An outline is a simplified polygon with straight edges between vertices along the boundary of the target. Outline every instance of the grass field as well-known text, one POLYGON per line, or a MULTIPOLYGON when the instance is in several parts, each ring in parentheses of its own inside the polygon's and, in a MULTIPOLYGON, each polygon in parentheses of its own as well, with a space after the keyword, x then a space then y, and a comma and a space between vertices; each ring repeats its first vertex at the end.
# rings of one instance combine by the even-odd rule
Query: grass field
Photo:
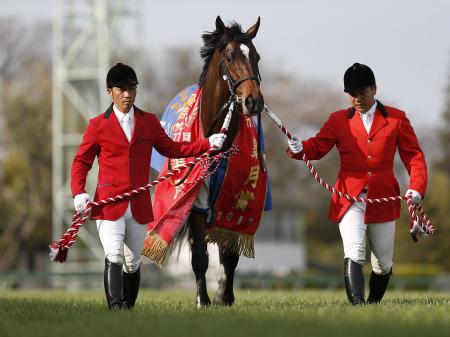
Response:
POLYGON ((344 291, 238 291, 236 304, 232 307, 214 307, 199 310, 194 307, 194 293, 190 291, 143 291, 140 294, 137 305, 133 311, 111 312, 105 308, 103 293, 99 291, 71 292, 41 291, 18 291, 0 292, 0 336, 35 336, 68 336, 109 336, 139 337, 174 336, 180 337, 189 336, 229 337, 242 336, 346 336, 387 336, 427 337, 450 336, 450 293, 434 293, 390 292, 382 305, 375 305, 360 307, 352 307, 347 304, 344 291))

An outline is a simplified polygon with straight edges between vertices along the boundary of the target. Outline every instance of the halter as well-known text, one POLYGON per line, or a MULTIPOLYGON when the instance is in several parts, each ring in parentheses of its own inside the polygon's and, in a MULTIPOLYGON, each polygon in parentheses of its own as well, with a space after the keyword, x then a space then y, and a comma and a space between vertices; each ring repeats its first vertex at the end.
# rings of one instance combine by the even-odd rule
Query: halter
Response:
MULTIPOLYGON (((235 81, 232 77, 224 61, 223 54, 222 55, 223 48, 221 54, 221 58, 219 64, 219 69, 223 69, 224 74, 223 79, 227 81, 228 86, 230 94, 229 98, 224 104, 221 108, 219 112, 215 117, 213 122, 207 134, 207 137, 211 136, 214 128, 223 114, 227 111, 231 104, 236 103, 242 102, 242 98, 237 95, 236 90, 242 83, 248 80, 252 80, 257 81, 259 85, 261 81, 261 76, 258 70, 258 77, 252 76, 241 78, 235 81)), ((168 180, 169 183, 175 186, 178 186, 185 182, 192 170, 193 166, 188 169, 185 175, 176 182, 170 176, 168 180)), ((168 171, 171 172, 172 168, 170 160, 168 162, 168 171)), ((258 139, 258 150, 260 149, 259 138, 258 139)), ((234 113, 234 107, 232 111, 234 113)))
POLYGON ((222 79, 226 80, 228 85, 229 89, 231 95, 237 95, 235 91, 242 83, 248 80, 253 80, 260 84, 261 80, 261 76, 259 72, 257 77, 253 76, 250 76, 238 79, 239 80, 234 80, 229 72, 228 68, 227 68, 223 58, 223 55, 221 53, 221 59, 219 65, 220 68, 223 69, 224 74, 222 79))
POLYGON ((221 53, 221 58, 219 64, 219 69, 222 69, 224 73, 222 77, 227 83, 229 89, 230 95, 229 99, 224 104, 221 108, 219 112, 215 117, 213 122, 207 134, 207 137, 211 136, 213 130, 220 118, 227 109, 232 102, 240 103, 243 99, 237 95, 236 90, 242 83, 248 80, 252 80, 256 81, 259 85, 262 80, 260 73, 258 72, 257 77, 253 76, 244 77, 237 80, 233 79, 225 63, 222 52, 225 47, 232 41, 230 41, 222 48, 221 53))

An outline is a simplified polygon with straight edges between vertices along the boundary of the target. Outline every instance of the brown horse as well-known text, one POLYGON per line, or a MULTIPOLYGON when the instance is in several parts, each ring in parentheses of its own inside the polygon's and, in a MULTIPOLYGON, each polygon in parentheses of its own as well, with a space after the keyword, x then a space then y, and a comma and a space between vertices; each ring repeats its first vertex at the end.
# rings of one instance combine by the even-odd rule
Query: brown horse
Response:
MULTIPOLYGON (((218 15, 215 23, 216 27, 215 31, 203 34, 204 45, 201 49, 200 54, 204 61, 204 66, 198 85, 203 89, 200 110, 200 118, 205 138, 208 134, 219 132, 227 110, 226 105, 231 97, 235 97, 240 103, 233 113, 226 141, 222 150, 230 149, 240 124, 240 113, 250 116, 259 114, 265 104, 260 89, 260 77, 258 67, 259 56, 252 42, 258 31, 260 23, 260 19, 244 33, 239 25, 234 22, 227 27, 218 15)), ((206 223, 206 215, 193 210, 188 220, 192 255, 192 267, 196 278, 197 296, 197 306, 202 307, 208 306, 211 302, 208 296, 205 275, 209 264, 207 245, 205 241, 206 223)), ((233 284, 234 274, 240 256, 226 247, 219 245, 219 252, 221 267, 224 271, 219 279, 219 287, 213 302, 231 306, 234 302, 233 284)))

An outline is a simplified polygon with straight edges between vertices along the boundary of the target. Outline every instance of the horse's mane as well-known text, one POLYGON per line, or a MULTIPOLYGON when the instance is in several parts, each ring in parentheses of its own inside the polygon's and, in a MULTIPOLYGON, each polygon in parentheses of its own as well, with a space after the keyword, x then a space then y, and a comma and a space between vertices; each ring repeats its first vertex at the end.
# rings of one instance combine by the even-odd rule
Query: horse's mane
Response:
POLYGON ((204 61, 202 72, 200 76, 199 82, 199 86, 203 87, 206 81, 206 76, 210 62, 216 49, 222 50, 228 43, 234 40, 243 43, 247 43, 251 41, 251 40, 242 30, 241 26, 237 22, 232 21, 229 27, 226 28, 225 33, 221 35, 215 30, 212 32, 205 32, 202 36, 204 43, 203 47, 201 47, 200 52, 201 57, 204 61))

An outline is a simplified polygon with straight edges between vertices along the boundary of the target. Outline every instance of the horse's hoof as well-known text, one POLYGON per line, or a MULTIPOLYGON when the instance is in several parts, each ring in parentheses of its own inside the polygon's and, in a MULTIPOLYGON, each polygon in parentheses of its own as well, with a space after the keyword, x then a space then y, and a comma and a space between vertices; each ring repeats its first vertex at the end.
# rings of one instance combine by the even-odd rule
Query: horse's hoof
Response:
POLYGON ((223 305, 228 306, 232 306, 234 304, 235 300, 234 295, 227 297, 225 296, 223 299, 223 305))
POLYGON ((199 295, 197 295, 196 302, 196 304, 197 308, 201 309, 202 308, 206 308, 210 306, 211 304, 211 302, 208 296, 206 298, 202 299, 201 299, 199 295))
POLYGON ((234 304, 235 299, 233 294, 228 296, 226 296, 222 294, 216 294, 216 296, 214 298, 214 305, 231 306, 234 304))

